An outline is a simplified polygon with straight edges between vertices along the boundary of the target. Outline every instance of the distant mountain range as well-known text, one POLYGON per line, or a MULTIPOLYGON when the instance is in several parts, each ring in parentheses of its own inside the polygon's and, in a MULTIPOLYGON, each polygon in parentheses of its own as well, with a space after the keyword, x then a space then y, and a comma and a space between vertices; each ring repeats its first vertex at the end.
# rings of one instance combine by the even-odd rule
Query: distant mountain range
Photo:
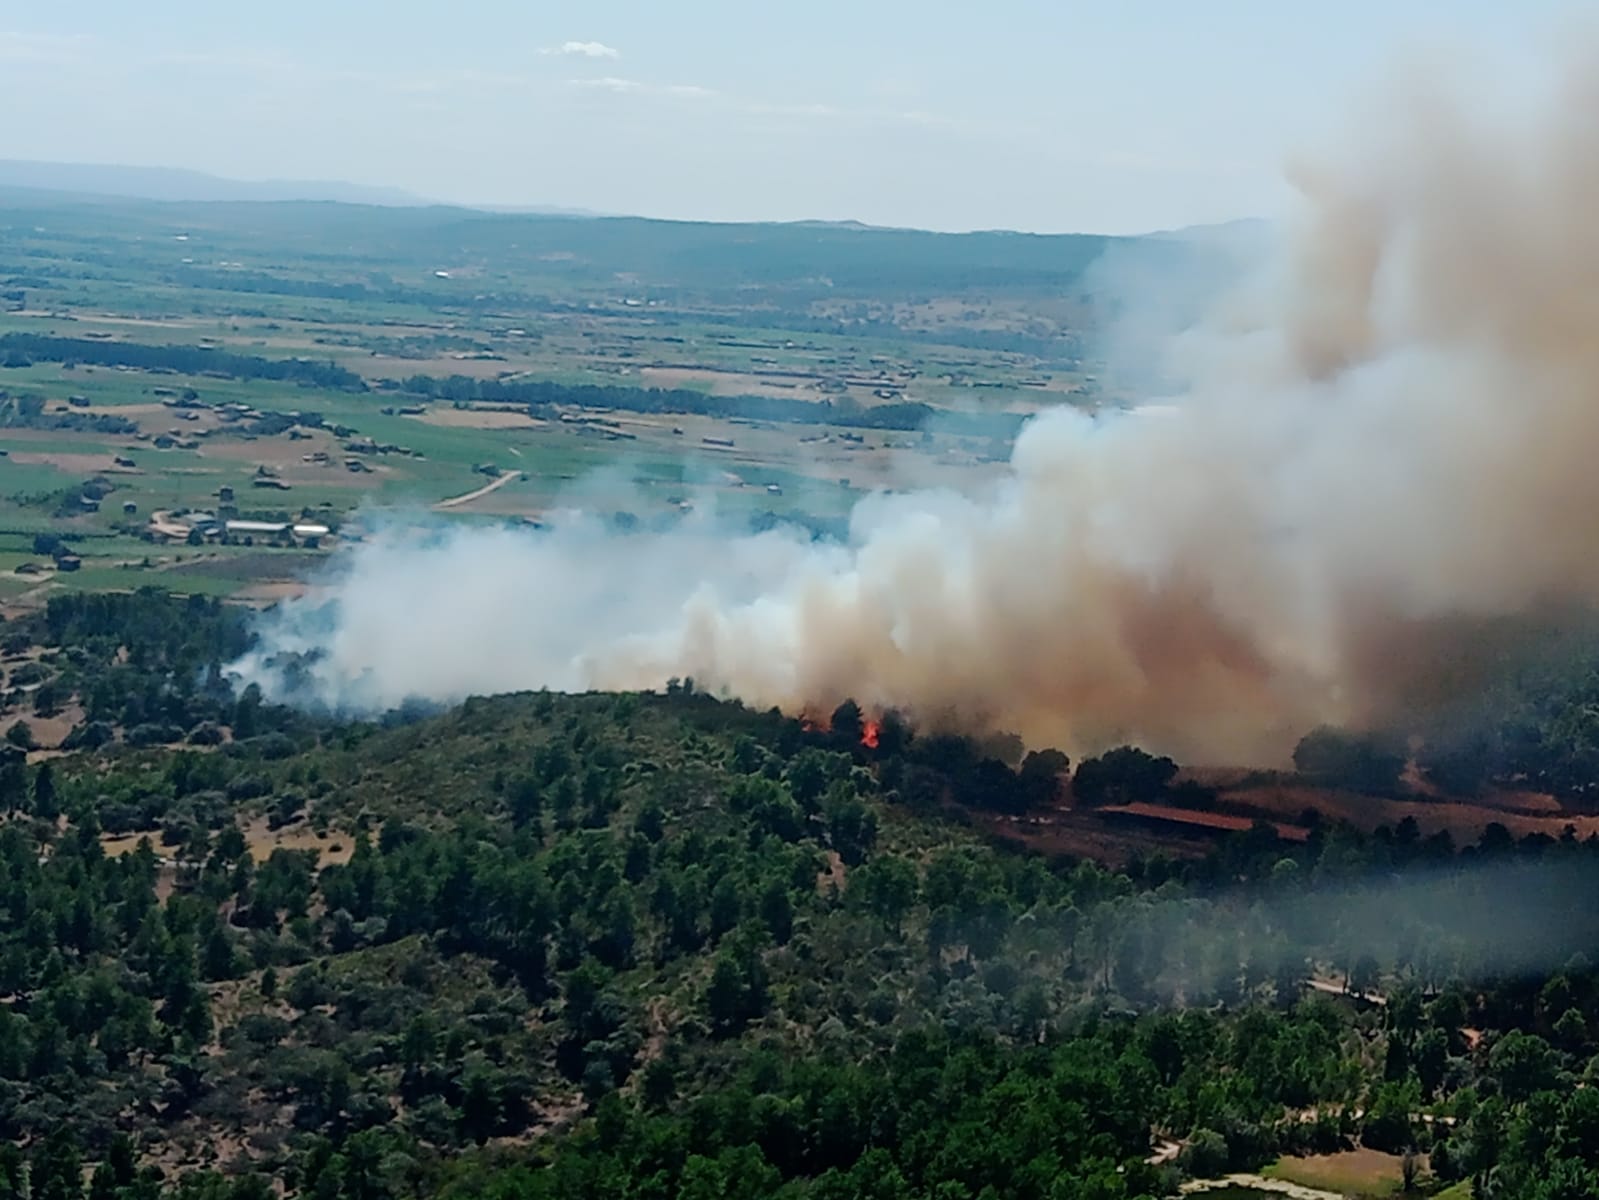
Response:
MULTIPOLYGON (((402 208, 436 208, 507 215, 594 218, 620 215, 585 209, 542 205, 452 204, 424 197, 400 188, 356 184, 338 181, 238 180, 189 169, 0 159, 0 189, 50 193, 53 199, 113 198, 175 203, 248 202, 252 203, 315 202, 402 208)), ((1253 240, 1266 227, 1263 221, 1243 220, 1221 224, 1154 232, 1145 237, 1220 242, 1253 240)), ((916 229, 871 225, 852 220, 803 220, 784 222, 740 222, 735 224, 774 225, 828 232, 922 233, 916 229)), ((984 230, 966 235, 986 238, 1003 235, 1036 236, 1007 230, 984 230)), ((670 222, 693 225, 700 222, 670 222)))
POLYGON ((240 181, 179 168, 0 160, 0 186, 72 193, 179 202, 231 201, 324 201, 397 207, 428 206, 432 201, 397 188, 375 187, 338 182, 300 181, 240 181))
POLYGON ((238 180, 181 168, 65 163, 19 160, 0 160, 0 188, 17 188, 80 196, 98 196, 167 202, 329 202, 390 207, 458 207, 494 213, 582 217, 605 215, 588 210, 538 205, 450 205, 397 188, 362 185, 338 181, 238 180))

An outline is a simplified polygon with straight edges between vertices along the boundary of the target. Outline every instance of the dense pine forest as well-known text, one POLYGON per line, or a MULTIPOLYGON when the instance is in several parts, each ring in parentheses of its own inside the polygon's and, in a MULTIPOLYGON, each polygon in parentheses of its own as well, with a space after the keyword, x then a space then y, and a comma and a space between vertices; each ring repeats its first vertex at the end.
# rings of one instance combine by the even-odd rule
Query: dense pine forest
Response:
POLYGON ((977 812, 1019 813, 1059 803, 1075 767, 1084 795, 1166 786, 1171 765, 1129 749, 1073 765, 1060 754, 918 732, 845 704, 824 727, 701 695, 685 680, 654 694, 505 696, 363 722, 275 707, 224 673, 251 638, 245 614, 212 601, 146 593, 55 597, 46 610, 2 624, 6 741, 0 787, 0 1195, 38 1198, 545 1197, 1108 1200, 1173 1195, 1182 1181, 1256 1169, 1280 1156, 1364 1146, 1404 1156, 1406 1182, 1420 1192, 1559 1200, 1599 1195, 1599 1003, 1599 843, 1489 832, 1470 846, 1404 824, 1367 834, 1327 821, 1293 844, 1265 825, 1220 840, 1202 857, 1139 856, 1114 867, 1042 856, 978 832, 977 812), (31 750, 35 724, 70 719, 63 752, 31 750))

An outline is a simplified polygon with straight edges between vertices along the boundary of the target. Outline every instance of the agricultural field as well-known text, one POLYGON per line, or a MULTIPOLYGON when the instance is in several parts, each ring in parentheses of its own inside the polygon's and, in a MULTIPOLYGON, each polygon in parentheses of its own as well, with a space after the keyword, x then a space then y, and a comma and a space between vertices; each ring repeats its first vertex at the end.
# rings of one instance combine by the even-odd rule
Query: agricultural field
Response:
POLYGON ((820 533, 842 533, 850 506, 866 491, 920 486, 978 487, 998 474, 1021 422, 1044 407, 1117 402, 1088 352, 1093 309, 1083 276, 1108 239, 957 237, 833 226, 718 226, 305 204, 167 204, 0 191, 0 602, 33 603, 58 590, 159 586, 252 599, 277 594, 385 510, 435 514, 439 519, 534 522, 573 500, 626 522, 663 522, 707 505, 736 521, 798 520, 820 533))

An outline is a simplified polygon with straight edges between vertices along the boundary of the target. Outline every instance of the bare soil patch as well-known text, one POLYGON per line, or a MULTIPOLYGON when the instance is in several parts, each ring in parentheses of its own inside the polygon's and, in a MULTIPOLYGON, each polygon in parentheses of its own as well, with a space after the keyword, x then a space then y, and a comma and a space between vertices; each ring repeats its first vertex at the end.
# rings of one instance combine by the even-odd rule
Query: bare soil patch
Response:
POLYGON ((81 705, 75 702, 64 707, 52 717, 41 717, 30 711, 15 709, 0 715, 0 729, 8 728, 18 720, 24 721, 32 732, 36 748, 27 754, 28 761, 32 763, 61 756, 60 745, 74 727, 83 721, 85 714, 81 705))
POLYGON ((303 823, 272 831, 264 819, 256 819, 244 827, 246 845, 255 861, 264 862, 277 849, 293 851, 313 851, 317 853, 319 867, 348 863, 353 854, 354 844, 352 836, 337 831, 317 832, 303 823))
POLYGON ((1359 1148, 1332 1154, 1298 1157, 1285 1157, 1262 1172, 1268 1178, 1349 1196, 1382 1196, 1399 1193, 1402 1176, 1402 1157, 1366 1148, 1359 1148))
MULTIPOLYGON (((219 437, 203 443, 197 453, 209 460, 246 463, 268 469, 274 477, 289 485, 304 484, 318 487, 362 489, 372 486, 370 474, 353 474, 346 469, 344 461, 349 455, 336 440, 320 431, 305 439, 291 440, 285 437, 263 438, 248 440, 219 437), (307 457, 319 453, 325 454, 325 461, 316 462, 306 461, 307 457)), ((383 474, 392 470, 382 459, 368 454, 366 464, 371 474, 383 474)), ((273 493, 269 491, 261 493, 270 497, 273 493)))
POLYGON ((1111 866, 1121 867, 1136 855, 1147 856, 1156 850, 1174 858, 1202 858, 1215 844, 1215 836, 1173 825, 1169 830, 1113 827, 1092 813, 1062 809, 1019 817, 973 812, 969 813, 976 826, 995 839, 1045 855, 1088 859, 1111 866))
POLYGON ((186 329, 208 324, 208 321, 200 318, 183 318, 177 317, 156 319, 120 316, 109 313, 99 313, 88 319, 84 324, 95 325, 116 325, 132 327, 163 329, 186 329))
POLYGON ((428 359, 389 359, 382 357, 372 359, 362 356, 362 362, 392 363, 403 369, 396 373, 405 375, 444 376, 456 375, 479 379, 496 379, 514 365, 503 359, 488 359, 456 358, 448 356, 428 359))
POLYGON ((9 456, 12 461, 20 465, 47 465, 69 473, 97 473, 116 474, 125 473, 127 469, 118 467, 114 461, 116 456, 108 453, 48 453, 16 452, 9 456))
POLYGON ((297 598, 307 593, 309 589, 305 583, 294 580, 279 580, 275 581, 253 583, 242 588, 233 594, 233 599, 247 603, 267 606, 283 600, 297 598))
POLYGON ((525 413, 478 409, 458 409, 451 407, 429 408, 425 414, 408 418, 430 425, 441 427, 483 429, 532 428, 547 425, 545 421, 530 417, 525 413))
MULTIPOLYGON (((257 819, 244 826, 246 846, 253 859, 259 863, 268 859, 275 850, 312 851, 317 854, 319 867, 347 863, 353 854, 354 842, 349 835, 334 831, 319 833, 303 823, 272 831, 264 819, 257 819)), ((114 857, 130 853, 136 849, 141 839, 148 839, 159 857, 170 858, 174 850, 161 844, 161 831, 152 829, 116 834, 103 834, 100 841, 106 856, 114 857)))
MULTIPOLYGON (((95 442, 107 440, 116 436, 82 431, 70 430, 7 428, 4 432, 4 440, 7 447, 36 442, 59 443, 63 441, 81 440, 88 442, 95 442)), ((13 448, 9 457, 15 461, 23 461, 13 448)))
MULTIPOLYGON (((1499 823, 1518 837, 1540 832, 1558 838, 1570 825, 1581 838, 1599 832, 1599 816, 1543 807, 1538 811, 1501 807, 1493 797, 1484 802, 1455 799, 1392 799, 1294 783, 1276 783, 1268 785, 1222 790, 1219 801, 1229 810, 1291 821, 1308 809, 1368 831, 1382 825, 1394 825, 1408 817, 1413 818, 1424 835, 1446 830, 1458 841, 1475 841, 1490 824, 1499 823)), ((1529 803, 1526 793, 1510 793, 1513 803, 1529 803)))
POLYGON ((220 435, 203 443, 199 451, 206 457, 247 462, 279 467, 298 467, 305 465, 304 456, 321 450, 336 458, 335 466, 342 462, 345 453, 335 447, 335 439, 320 431, 314 431, 307 438, 294 440, 282 435, 249 439, 220 435))
POLYGON ((683 367, 643 367, 637 373, 644 386, 702 391, 717 395, 757 395, 813 399, 821 399, 816 390, 817 378, 801 372, 781 376, 683 367))
POLYGON ((745 422, 687 414, 640 415, 597 411, 592 412, 628 432, 745 469, 750 484, 763 484, 762 468, 773 468, 831 483, 849 480, 852 489, 905 488, 955 484, 969 486, 1001 477, 1005 469, 1002 463, 984 461, 967 443, 980 449, 982 443, 939 435, 930 446, 921 444, 920 435, 902 431, 844 430, 840 427, 745 422), (703 438, 732 440, 732 447, 706 446, 703 438), (861 437, 859 442, 844 439, 845 432, 861 437))
POLYGON ((826 868, 818 873, 817 882, 818 893, 826 894, 830 888, 836 888, 841 894, 845 887, 847 874, 847 869, 840 856, 836 851, 828 850, 826 854, 826 868))
POLYGON ((260 552, 231 555, 213 554, 197 556, 162 566, 162 571, 180 575, 192 574, 211 575, 265 583, 293 582, 299 574, 318 564, 320 560, 307 554, 287 552, 279 553, 260 552))
POLYGON ((127 404, 93 405, 87 410, 92 413, 104 413, 132 418, 143 416, 166 416, 170 422, 173 410, 158 401, 127 404))
POLYGON ((133 852, 142 839, 147 839, 159 857, 165 853, 160 840, 161 830, 143 830, 126 833, 110 834, 102 834, 99 840, 103 852, 109 857, 117 857, 133 852))
MULTIPOLYGON (((55 716, 41 717, 31 713, 23 715, 33 733, 36 742, 41 749, 58 749, 61 743, 74 727, 84 721, 85 713, 81 704, 73 703, 61 709, 55 716)), ((10 717, 5 723, 10 723, 10 717)))

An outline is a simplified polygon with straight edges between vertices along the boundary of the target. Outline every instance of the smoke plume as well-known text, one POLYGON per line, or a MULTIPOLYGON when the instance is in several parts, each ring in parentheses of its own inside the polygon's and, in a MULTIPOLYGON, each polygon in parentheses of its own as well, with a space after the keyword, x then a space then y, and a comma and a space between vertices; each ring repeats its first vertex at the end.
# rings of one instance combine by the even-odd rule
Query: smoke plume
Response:
POLYGON ((1599 120, 1599 64, 1590 57, 1554 81, 1529 120, 1492 122, 1434 96, 1410 93, 1354 156, 1296 174, 1300 202, 1264 269, 1172 344, 1166 370, 1182 387, 1154 413, 1095 418, 1065 407, 1042 414, 1021 432, 1004 482, 978 496, 936 491, 872 496, 854 510, 847 544, 821 544, 785 531, 731 539, 711 522, 664 535, 610 535, 579 519, 543 535, 454 530, 420 542, 398 533, 353 550, 327 597, 287 603, 263 625, 263 646, 237 669, 275 695, 294 682, 326 702, 368 708, 506 689, 655 687, 678 675, 757 704, 824 712, 846 697, 933 724, 1015 730, 1030 742, 1084 751, 1127 740, 1197 761, 1274 760, 1313 724, 1377 722, 1461 670, 1481 624, 1599 601, 1599 120), (290 681, 273 658, 314 651, 290 681))

